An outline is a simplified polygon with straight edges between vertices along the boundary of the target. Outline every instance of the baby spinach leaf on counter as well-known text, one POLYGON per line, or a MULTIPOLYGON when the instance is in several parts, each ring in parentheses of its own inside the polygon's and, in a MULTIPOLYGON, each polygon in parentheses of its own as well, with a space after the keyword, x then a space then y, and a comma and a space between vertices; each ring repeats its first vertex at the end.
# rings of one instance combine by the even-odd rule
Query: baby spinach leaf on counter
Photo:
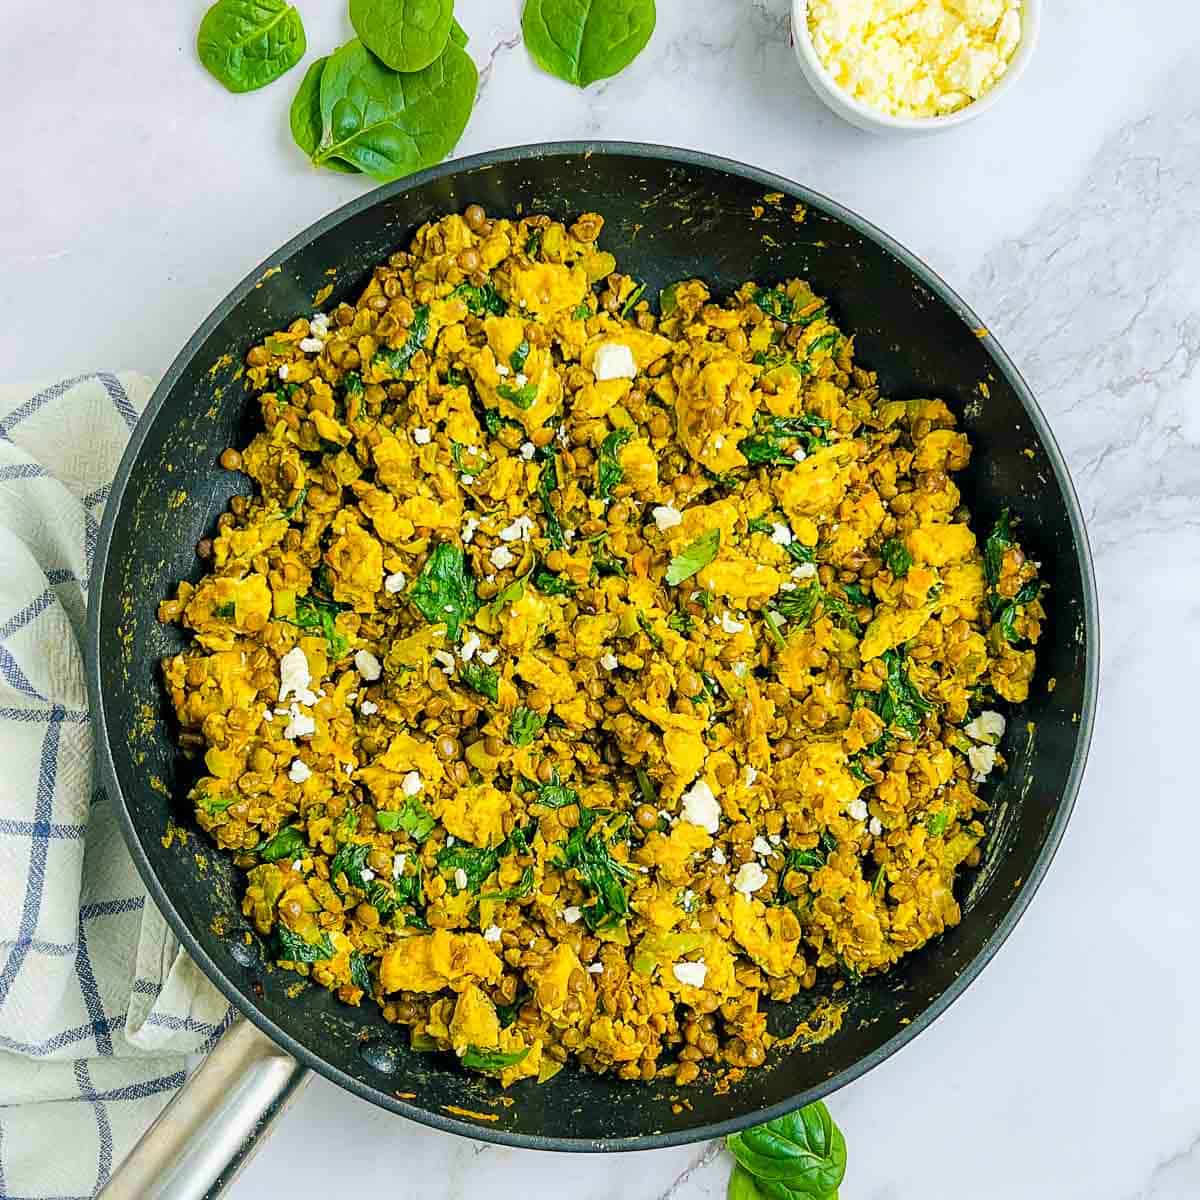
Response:
POLYGON ((449 295, 463 299, 472 315, 479 316, 491 315, 502 316, 507 313, 507 305, 491 283, 478 286, 463 281, 449 295))
POLYGON ((497 669, 486 664, 473 659, 470 661, 461 663, 459 669, 459 678, 471 689, 489 699, 494 703, 498 703, 499 698, 498 691, 500 675, 497 669))
POLYGON ((372 989, 372 982, 366 959, 357 952, 351 952, 349 960, 349 971, 351 984, 369 993, 372 989))
POLYGON ((508 737, 512 745, 522 747, 530 745, 545 724, 545 717, 525 706, 518 706, 514 711, 510 721, 508 737))
POLYGON ((298 10, 282 0, 217 0, 204 15, 197 35, 197 49, 200 60, 209 72, 230 91, 237 93, 254 90, 272 82, 298 63, 306 51, 305 33, 298 10))
POLYGON ((522 386, 518 387, 502 383, 498 385, 496 391, 499 396, 510 401, 523 411, 529 410, 537 399, 538 385, 532 382, 528 382, 522 386))
POLYGON ((896 725, 911 736, 916 737, 923 716, 934 711, 934 706, 927 701, 911 681, 902 655, 894 649, 888 649, 882 656, 887 672, 882 689, 876 694, 867 693, 867 702, 887 726, 896 725))
MULTIPOLYGON (((316 152, 322 133, 320 106, 320 81, 329 56, 322 56, 310 65, 292 102, 289 115, 289 121, 293 139, 310 160, 316 152)), ((359 173, 358 168, 337 158, 330 158, 321 165, 340 172, 355 174, 359 173)))
POLYGON ((891 538, 884 542, 880 552, 884 564, 892 573, 895 578, 904 578, 913 565, 913 559, 903 542, 895 538, 891 538))
POLYGON ((307 843, 303 832, 295 827, 289 826, 282 829, 255 850, 261 861, 271 863, 282 860, 292 861, 308 854, 307 843))
POLYGON ((620 464, 618 456, 621 448, 631 440, 633 431, 627 427, 611 431, 601 442, 597 463, 597 497, 604 499, 611 499, 613 489, 624 480, 624 471, 620 464))
POLYGON ((331 958, 335 951, 328 933, 322 933, 317 942, 310 943, 284 925, 280 924, 275 927, 279 950, 278 958, 295 963, 313 963, 331 958))
POLYGON ((349 17, 355 32, 366 47, 389 67, 398 72, 414 72, 426 68, 442 53, 450 36, 453 20, 453 0, 349 0, 349 17))
POLYGON ((755 1178, 759 1190, 772 1200, 830 1200, 842 1181, 846 1166, 846 1146, 843 1136, 823 1103, 818 1101, 770 1122, 744 1130, 727 1138, 727 1145, 739 1165, 755 1178))
POLYGON ((469 36, 456 19, 452 19, 450 33, 450 40, 460 47, 467 47, 469 40, 469 36))
POLYGON ((367 869, 367 859, 371 850, 370 843, 354 843, 348 842, 339 849, 330 863, 329 870, 331 880, 336 881, 339 875, 343 873, 350 886, 366 891, 368 880, 363 877, 363 871, 367 869))
POLYGON ((442 160, 457 143, 470 117, 477 91, 478 75, 471 57, 455 41, 448 41, 440 55, 424 69, 409 73, 395 73, 372 54, 357 38, 332 54, 321 76, 320 95, 322 137, 313 160, 321 164, 333 157, 344 161, 382 181, 398 178, 442 160))
POLYGON ((529 1053, 529 1047, 518 1051, 506 1052, 468 1047, 460 1060, 464 1067, 484 1072, 497 1073, 509 1067, 519 1064, 529 1053))
POLYGON ((216 619, 230 620, 235 617, 236 607, 233 600, 213 606, 212 614, 216 619))
POLYGON ((523 372, 531 350, 529 342, 523 339, 512 353, 509 360, 512 370, 517 373, 523 372))
POLYGON ((638 301, 640 300, 646 289, 646 284, 643 282, 637 285, 630 293, 626 299, 620 311, 620 315, 622 319, 627 318, 633 310, 638 301))
POLYGON ((478 608, 474 578, 466 566, 462 550, 449 543, 440 543, 429 556, 409 591, 408 598, 430 623, 445 623, 449 639, 458 641, 461 625, 474 616, 478 608))
POLYGON ((581 806, 579 823, 562 846, 555 864, 566 869, 575 868, 584 887, 594 896, 593 902, 582 910, 584 919, 590 929, 595 930, 609 927, 626 919, 629 913, 629 899, 622 881, 632 879, 634 873, 628 865, 612 856, 608 840, 603 831, 591 832, 599 814, 581 806))
POLYGON ((575 585, 564 575, 559 575, 540 565, 532 571, 530 581, 536 590, 547 595, 569 595, 575 591, 575 585))
POLYGON ((557 457, 551 454, 546 457, 538 479, 537 490, 542 506, 547 525, 547 536, 553 548, 562 549, 567 545, 563 528, 552 499, 552 493, 558 489, 558 476, 557 457))
POLYGON ((343 657, 349 649, 349 641, 334 627, 337 614, 343 610, 343 606, 332 600, 326 600, 310 595, 296 597, 293 624, 306 632, 321 632, 325 637, 331 658, 335 661, 343 657))
POLYGON ((398 349, 383 348, 377 351, 373 360, 373 365, 385 367, 397 379, 404 375, 417 351, 422 349, 429 332, 430 310, 428 305, 419 305, 416 309, 404 344, 398 349))
POLYGON ((666 582, 670 585, 674 586, 688 579, 714 560, 719 550, 721 535, 720 528, 715 528, 702 534, 671 558, 665 576, 666 582))
MULTIPOLYGON (((735 1163, 728 1184, 726 1194, 726 1200, 765 1200, 764 1194, 758 1189, 755 1179, 739 1164, 735 1163)), ((831 1195, 825 1200, 835 1200, 831 1195)))
POLYGON ((630 64, 645 47, 655 27, 656 15, 654 0, 526 0, 522 21, 524 41, 535 62, 545 71, 579 87, 616 74, 630 64))
POLYGON ((437 825, 436 820, 416 797, 407 797, 402 809, 397 811, 377 810, 375 817, 377 826, 381 831, 391 833, 402 831, 418 842, 424 841, 437 825))

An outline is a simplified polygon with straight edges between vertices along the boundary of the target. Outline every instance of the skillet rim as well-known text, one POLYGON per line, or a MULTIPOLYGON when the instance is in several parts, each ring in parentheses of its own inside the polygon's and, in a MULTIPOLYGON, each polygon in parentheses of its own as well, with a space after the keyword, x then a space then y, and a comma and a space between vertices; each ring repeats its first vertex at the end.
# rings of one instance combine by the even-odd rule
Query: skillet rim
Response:
POLYGON ((737 1117, 681 1130, 614 1138, 572 1138, 493 1129, 403 1100, 346 1074, 290 1036, 247 998, 205 951, 173 903, 143 849, 120 785, 110 747, 106 701, 99 683, 101 601, 116 521, 130 476, 147 435, 179 379, 209 335, 261 280, 264 272, 358 213, 432 181, 485 167, 559 155, 636 157, 732 174, 771 191, 781 191, 840 220, 898 260, 970 329, 987 328, 969 305, 928 265, 868 220, 826 195, 775 173, 702 151, 641 142, 581 140, 526 144, 453 159, 365 193, 310 225, 257 265, 209 314, 164 373, 126 446, 107 501, 89 581, 85 655, 97 767, 104 790, 116 804, 122 835, 148 892, 185 949, 207 977, 242 1015, 298 1061, 361 1099, 440 1131, 510 1147, 562 1152, 620 1152, 666 1148, 720 1137, 778 1117, 838 1090, 886 1060, 932 1024, 980 974, 1024 915, 1054 858, 1075 805, 1090 750, 1099 684, 1099 612, 1093 561, 1081 507, 1062 453, 1029 385, 990 331, 979 339, 1019 399, 1048 458, 1067 509, 1081 581, 1086 642, 1084 688, 1071 767, 1054 818, 1036 862, 983 946, 933 1002, 885 1043, 850 1066, 783 1102, 737 1117))

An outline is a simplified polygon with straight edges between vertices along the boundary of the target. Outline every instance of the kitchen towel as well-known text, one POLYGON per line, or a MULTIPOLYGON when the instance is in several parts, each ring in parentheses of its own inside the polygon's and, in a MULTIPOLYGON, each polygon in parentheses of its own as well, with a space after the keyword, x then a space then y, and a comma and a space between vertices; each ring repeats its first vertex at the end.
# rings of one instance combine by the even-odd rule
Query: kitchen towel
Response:
POLYGON ((153 386, 143 376, 102 372, 71 378, 42 389, 0 387, 0 1200, 61 1200, 94 1196, 137 1138, 184 1080, 188 1054, 204 1053, 232 1018, 230 1007, 186 956, 145 893, 94 773, 82 646, 88 586, 99 522, 117 462, 153 386))

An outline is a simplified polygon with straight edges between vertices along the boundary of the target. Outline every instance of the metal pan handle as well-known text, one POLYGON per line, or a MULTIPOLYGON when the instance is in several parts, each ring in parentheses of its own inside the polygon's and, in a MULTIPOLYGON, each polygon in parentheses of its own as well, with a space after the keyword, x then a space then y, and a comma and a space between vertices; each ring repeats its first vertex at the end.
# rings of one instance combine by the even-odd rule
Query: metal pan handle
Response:
POLYGON ((311 1077, 311 1072, 279 1048, 246 1019, 239 1017, 141 1138, 101 1192, 102 1200, 213 1200, 223 1194, 249 1160, 278 1117, 311 1077))

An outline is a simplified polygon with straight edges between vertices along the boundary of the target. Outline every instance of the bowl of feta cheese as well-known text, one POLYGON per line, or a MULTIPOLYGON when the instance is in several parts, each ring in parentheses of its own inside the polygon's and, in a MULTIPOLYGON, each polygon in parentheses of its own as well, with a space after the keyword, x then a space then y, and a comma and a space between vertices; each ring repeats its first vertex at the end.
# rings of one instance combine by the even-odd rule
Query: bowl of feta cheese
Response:
POLYGON ((956 126, 981 115, 1012 90, 1030 60, 1037 41, 1041 4, 1039 0, 793 0, 793 42, 802 70, 812 87, 831 110, 861 129, 877 133, 927 133, 956 126))

